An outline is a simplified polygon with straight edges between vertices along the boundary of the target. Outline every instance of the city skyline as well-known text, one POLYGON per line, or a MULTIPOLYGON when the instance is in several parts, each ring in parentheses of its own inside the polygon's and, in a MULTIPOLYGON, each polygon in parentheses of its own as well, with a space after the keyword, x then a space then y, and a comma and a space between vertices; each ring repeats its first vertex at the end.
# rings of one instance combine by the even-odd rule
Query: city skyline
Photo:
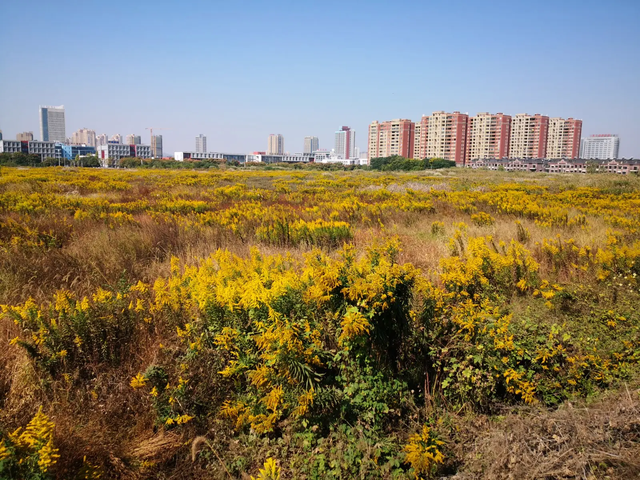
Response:
MULTIPOLYGON (((578 119, 525 114, 507 115, 499 113, 478 112, 475 117, 466 113, 437 111, 414 122, 408 119, 398 119, 380 122, 376 120, 369 124, 367 148, 363 158, 397 155, 414 158, 447 158, 462 166, 466 161, 478 159, 527 158, 580 158, 588 138, 601 137, 615 137, 615 147, 606 147, 616 155, 590 158, 627 158, 619 155, 619 136, 610 134, 594 134, 582 138, 582 120, 578 119)), ((120 133, 109 136, 83 127, 64 140, 46 140, 71 145, 83 145, 95 147, 109 143, 124 145, 141 145, 141 136, 129 133, 124 140, 120 133)), ((359 158, 361 149, 355 143, 355 131, 346 125, 335 133, 333 154, 341 158, 359 158)), ((304 136, 302 150, 289 152, 284 150, 284 136, 280 134, 269 134, 266 153, 278 155, 300 153, 310 153, 319 149, 319 138, 314 136, 304 136)), ((65 107, 41 107, 40 112, 41 134, 51 129, 59 136, 65 131, 65 107), (52 120, 47 116, 52 109, 57 114, 52 120)), ((172 156, 169 151, 163 151, 163 135, 154 135, 151 139, 151 150, 154 157, 172 156)), ((195 139, 195 153, 221 152, 222 149, 208 150, 206 136, 200 133, 195 139)), ((40 141, 30 132, 21 132, 15 135, 18 141, 40 141)))
MULTIPOLYGON (((208 132, 209 150, 236 151, 264 150, 264 140, 273 130, 282 133, 294 147, 311 132, 325 145, 331 145, 336 125, 347 125, 363 133, 372 119, 417 118, 428 111, 493 112, 538 112, 544 116, 583 119, 583 136, 611 132, 621 135, 620 157, 640 157, 637 81, 640 71, 637 56, 640 34, 633 21, 640 17, 640 1, 611 1, 604 10, 589 2, 543 0, 534 4, 470 2, 352 2, 341 6, 341 17, 333 16, 337 3, 308 4, 277 1, 247 10, 234 3, 198 5, 138 2, 132 15, 121 15, 131 5, 115 0, 102 20, 118 24, 118 35, 86 37, 79 46, 77 30, 68 29, 51 38, 47 33, 51 24, 86 22, 87 14, 67 3, 8 0, 2 7, 6 18, 19 18, 26 9, 36 13, 25 22, 9 22, 0 32, 0 42, 10 45, 18 39, 30 53, 30 62, 22 63, 19 49, 5 51, 3 88, 0 92, 0 128, 7 139, 23 131, 39 132, 37 105, 65 105, 67 133, 86 127, 98 132, 143 132, 146 127, 160 125, 170 128, 164 139, 164 152, 192 149, 193 137, 202 131, 208 132), (71 55, 48 55, 48 51, 70 52, 80 48, 84 55, 81 64, 85 71, 100 72, 106 55, 129 48, 129 58, 137 58, 136 73, 114 77, 107 75, 63 75, 78 68, 78 59, 71 55), (372 35, 383 36, 389 25, 402 25, 406 48, 400 51, 394 41, 371 46, 372 35), (439 49, 421 41, 426 27, 434 38, 456 31, 456 36, 439 49), (185 71, 207 51, 211 56, 198 75, 175 76, 174 71, 185 71), (278 75, 260 75, 259 82, 248 72, 266 72, 276 51, 281 61, 278 75), (310 36, 303 18, 313 18, 320 24, 328 23, 334 27, 310 36), (155 34, 139 29, 140 15, 159 28, 155 34), (223 40, 240 30, 245 32, 242 40, 229 45, 223 40), (338 76, 329 71, 334 68, 351 70, 356 75, 338 76), (378 62, 378 58, 390 58, 407 68, 378 62), (265 32, 263 27, 278 18, 278 27, 265 32), (559 33, 572 40, 558 46, 559 33), (209 27, 213 18, 220 27, 214 33, 209 27), (38 47, 45 43, 50 47, 45 51, 38 47), (192 35, 180 34, 187 27, 192 35)), ((366 150, 366 135, 360 134, 356 146, 366 150)))

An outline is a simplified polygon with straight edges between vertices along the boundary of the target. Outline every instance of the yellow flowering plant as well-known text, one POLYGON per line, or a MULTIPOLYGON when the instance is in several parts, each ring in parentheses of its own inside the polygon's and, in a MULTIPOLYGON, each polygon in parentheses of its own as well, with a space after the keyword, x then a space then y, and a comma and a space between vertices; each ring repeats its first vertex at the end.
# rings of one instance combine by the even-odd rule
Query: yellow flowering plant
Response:
POLYGON ((50 374, 54 375, 77 368, 84 372, 96 364, 117 365, 142 328, 150 328, 142 319, 145 311, 144 302, 138 291, 131 291, 126 285, 117 291, 105 290, 99 287, 92 297, 78 298, 67 290, 60 290, 55 293, 51 303, 39 306, 32 299, 19 306, 0 306, 3 315, 11 319, 21 329, 22 334, 11 342, 24 348, 37 364, 50 374))
POLYGON ((43 479, 54 478, 52 470, 59 458, 58 451, 53 442, 53 433, 55 426, 42 411, 41 407, 25 428, 19 428, 13 432, 4 432, 0 429, 0 473, 3 478, 39 478, 43 479))
POLYGON ((414 434, 408 439, 408 443, 404 446, 405 458, 405 462, 410 465, 416 479, 425 478, 430 478, 438 464, 443 463, 444 457, 439 447, 445 443, 434 437, 432 430, 425 424, 419 433, 414 434))

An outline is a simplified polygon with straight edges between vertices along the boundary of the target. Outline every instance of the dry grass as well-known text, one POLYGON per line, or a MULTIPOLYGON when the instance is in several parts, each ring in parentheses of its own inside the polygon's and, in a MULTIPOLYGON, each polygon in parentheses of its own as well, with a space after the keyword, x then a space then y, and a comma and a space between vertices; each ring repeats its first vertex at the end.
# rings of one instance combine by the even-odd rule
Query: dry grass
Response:
POLYGON ((184 444, 184 438, 174 433, 160 431, 145 439, 141 440, 134 445, 131 451, 131 456, 141 461, 163 462, 171 458, 184 444))
POLYGON ((493 419, 477 418, 463 422, 462 432, 457 454, 462 461, 463 468, 454 478, 459 480, 472 478, 533 480, 538 479, 631 479, 640 477, 640 390, 624 386, 620 391, 608 395, 594 403, 580 402, 568 402, 555 411, 541 408, 530 408, 493 419))

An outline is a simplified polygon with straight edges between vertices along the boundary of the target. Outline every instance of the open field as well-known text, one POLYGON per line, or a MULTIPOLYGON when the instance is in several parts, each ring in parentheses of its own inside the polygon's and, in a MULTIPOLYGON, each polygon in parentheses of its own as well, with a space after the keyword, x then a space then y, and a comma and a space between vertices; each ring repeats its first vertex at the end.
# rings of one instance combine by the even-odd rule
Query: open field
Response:
POLYGON ((283 478, 633 478, 640 475, 640 178, 604 175, 551 175, 451 169, 428 173, 329 172, 306 170, 227 169, 210 172, 1 168, 0 183, 0 478, 283 478))

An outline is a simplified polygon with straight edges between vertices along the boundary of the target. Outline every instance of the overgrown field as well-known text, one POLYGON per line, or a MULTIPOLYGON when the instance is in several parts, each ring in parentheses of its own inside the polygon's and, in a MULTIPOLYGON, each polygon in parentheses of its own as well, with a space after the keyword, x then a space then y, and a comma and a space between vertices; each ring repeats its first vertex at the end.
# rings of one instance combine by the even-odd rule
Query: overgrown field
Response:
POLYGON ((539 175, 452 169, 441 174, 220 169, 213 172, 115 171, 60 168, 24 169, 0 169, 0 478, 320 479, 505 478, 635 478, 640 472, 640 178, 599 175, 539 175))

